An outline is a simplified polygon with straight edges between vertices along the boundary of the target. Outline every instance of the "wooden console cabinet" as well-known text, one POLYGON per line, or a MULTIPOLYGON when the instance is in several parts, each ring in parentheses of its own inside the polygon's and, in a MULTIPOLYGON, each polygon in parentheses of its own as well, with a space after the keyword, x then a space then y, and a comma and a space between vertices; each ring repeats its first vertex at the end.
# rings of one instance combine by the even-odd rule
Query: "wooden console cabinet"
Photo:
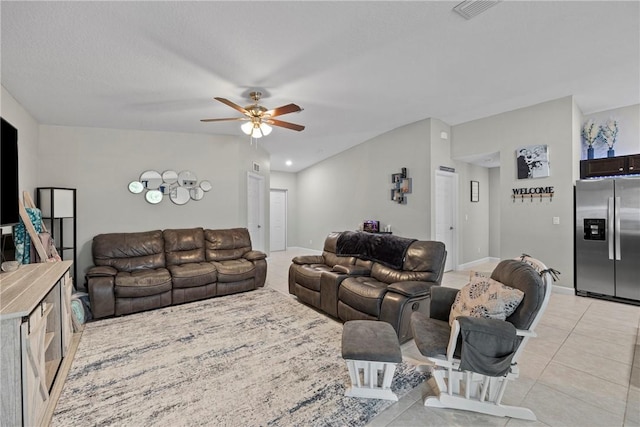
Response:
POLYGON ((70 303, 73 286, 69 272, 72 261, 57 262, 23 265, 18 270, 0 274, 0 365, 1 393, 0 426, 34 426, 41 425, 50 401, 49 396, 55 382, 58 370, 69 349, 73 332, 71 317, 70 303))

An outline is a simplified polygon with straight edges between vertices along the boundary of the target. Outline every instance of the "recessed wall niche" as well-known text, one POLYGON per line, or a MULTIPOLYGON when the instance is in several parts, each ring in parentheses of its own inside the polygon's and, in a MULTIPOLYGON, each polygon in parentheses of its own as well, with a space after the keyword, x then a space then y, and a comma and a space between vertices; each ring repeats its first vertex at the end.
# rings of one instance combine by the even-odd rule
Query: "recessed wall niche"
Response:
POLYGON ((198 181, 197 175, 191 171, 187 170, 179 172, 172 170, 167 170, 161 173, 154 170, 146 170, 140 175, 139 180, 131 181, 128 186, 129 191, 134 194, 140 194, 144 193, 145 200, 151 204, 158 204, 162 202, 166 195, 175 205, 183 205, 192 200, 198 201, 204 198, 204 194, 212 189, 212 185, 208 180, 198 181))

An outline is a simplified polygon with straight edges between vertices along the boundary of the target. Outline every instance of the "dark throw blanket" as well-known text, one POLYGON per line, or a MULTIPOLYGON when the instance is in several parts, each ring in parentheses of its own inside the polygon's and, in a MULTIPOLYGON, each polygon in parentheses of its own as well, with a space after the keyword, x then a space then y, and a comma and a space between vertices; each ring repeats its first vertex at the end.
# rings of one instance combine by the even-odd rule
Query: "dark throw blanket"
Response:
POLYGON ((354 256, 362 259, 379 262, 384 265, 393 269, 402 270, 404 261, 408 247, 417 239, 404 238, 386 234, 378 234, 362 232, 357 232, 345 231, 339 235, 336 245, 336 254, 340 256, 354 256))

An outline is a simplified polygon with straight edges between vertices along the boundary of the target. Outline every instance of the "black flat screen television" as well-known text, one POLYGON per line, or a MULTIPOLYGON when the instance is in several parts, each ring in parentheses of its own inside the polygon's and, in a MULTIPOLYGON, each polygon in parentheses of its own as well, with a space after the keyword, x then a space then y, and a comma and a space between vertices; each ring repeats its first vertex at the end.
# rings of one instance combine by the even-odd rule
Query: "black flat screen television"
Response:
POLYGON ((18 171, 18 130, 2 118, 0 118, 1 122, 0 164, 0 226, 12 225, 19 222, 19 194, 18 171))

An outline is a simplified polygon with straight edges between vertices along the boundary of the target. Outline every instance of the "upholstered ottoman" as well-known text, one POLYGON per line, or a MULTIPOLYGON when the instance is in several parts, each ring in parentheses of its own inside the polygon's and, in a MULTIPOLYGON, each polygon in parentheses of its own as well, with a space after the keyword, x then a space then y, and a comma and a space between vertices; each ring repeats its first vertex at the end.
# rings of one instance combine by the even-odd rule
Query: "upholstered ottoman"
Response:
POLYGON ((359 320, 345 322, 342 337, 342 357, 346 361, 352 386, 346 391, 345 395, 351 397, 374 398, 398 401, 397 396, 390 388, 397 364, 403 360, 397 336, 393 327, 388 323, 380 321, 359 320))

